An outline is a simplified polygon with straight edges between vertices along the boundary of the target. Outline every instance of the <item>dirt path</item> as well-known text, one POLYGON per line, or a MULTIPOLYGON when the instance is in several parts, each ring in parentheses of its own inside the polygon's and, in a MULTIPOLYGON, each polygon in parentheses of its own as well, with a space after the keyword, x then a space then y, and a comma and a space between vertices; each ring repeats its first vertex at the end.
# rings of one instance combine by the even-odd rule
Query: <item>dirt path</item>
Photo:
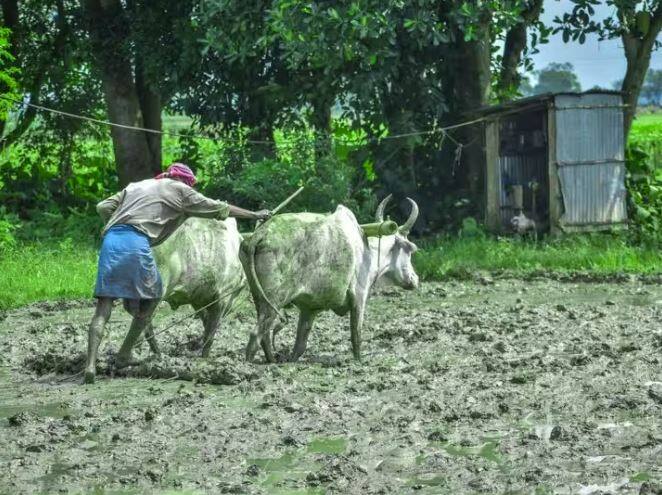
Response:
MULTIPOLYGON (((102 344, 99 382, 91 387, 60 380, 80 370, 91 306, 86 302, 35 305, 7 314, 0 327, 0 493, 272 493, 276 494, 385 493, 659 493, 662 488, 662 288, 654 285, 624 284, 576 284, 547 281, 504 281, 486 285, 467 283, 425 284, 418 293, 386 291, 371 301, 363 342, 365 359, 359 364, 351 361, 348 320, 329 315, 320 319, 310 338, 310 347, 300 364, 248 365, 241 360, 253 317, 248 309, 223 324, 209 362, 191 356, 202 326, 196 321, 159 336, 166 358, 129 370, 129 376, 103 376, 127 328, 127 318, 117 307, 108 337, 102 344), (174 375, 193 381, 166 379, 174 375)), ((277 344, 281 349, 294 343, 292 328, 279 333, 277 344)), ((159 312, 157 328, 181 316, 164 308, 159 312)))

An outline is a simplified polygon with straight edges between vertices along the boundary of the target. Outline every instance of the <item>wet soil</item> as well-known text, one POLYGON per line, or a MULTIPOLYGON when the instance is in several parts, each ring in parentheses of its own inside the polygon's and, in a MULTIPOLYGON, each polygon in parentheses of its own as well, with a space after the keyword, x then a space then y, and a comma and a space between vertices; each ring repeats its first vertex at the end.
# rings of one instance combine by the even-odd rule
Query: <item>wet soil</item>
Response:
MULTIPOLYGON (((97 384, 80 385, 81 376, 71 376, 81 370, 92 308, 90 301, 39 304, 6 313, 0 333, 0 493, 252 493, 257 494, 520 493, 643 494, 662 493, 662 287, 633 280, 619 283, 590 283, 543 280, 521 281, 484 278, 477 282, 425 283, 417 293, 385 289, 371 300, 363 340, 363 362, 351 360, 348 321, 330 314, 320 318, 312 333, 308 351, 298 364, 246 364, 241 355, 254 319, 248 305, 224 322, 208 361, 195 356, 202 325, 196 320, 186 321, 157 336, 165 357, 150 360, 146 343, 137 352, 144 364, 114 374, 112 359, 128 327, 128 318, 117 306, 102 346, 97 384)), ((156 317, 157 332, 186 314, 187 308, 174 313, 163 306, 156 317)), ((277 344, 284 354, 294 341, 293 327, 279 333, 277 344)))

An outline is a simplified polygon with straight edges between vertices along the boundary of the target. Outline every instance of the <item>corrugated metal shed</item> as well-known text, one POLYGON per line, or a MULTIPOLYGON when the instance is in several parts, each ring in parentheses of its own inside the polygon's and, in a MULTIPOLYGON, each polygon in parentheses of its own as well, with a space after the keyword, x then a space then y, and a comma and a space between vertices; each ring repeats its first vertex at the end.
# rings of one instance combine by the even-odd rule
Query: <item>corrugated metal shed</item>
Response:
POLYGON ((548 94, 519 100, 508 104, 481 109, 478 113, 486 118, 485 131, 486 187, 486 224, 494 230, 501 231, 509 230, 511 218, 520 212, 535 220, 540 230, 563 231, 594 230, 621 226, 627 221, 626 212, 623 118, 622 98, 620 93, 608 91, 594 91, 585 93, 548 94))

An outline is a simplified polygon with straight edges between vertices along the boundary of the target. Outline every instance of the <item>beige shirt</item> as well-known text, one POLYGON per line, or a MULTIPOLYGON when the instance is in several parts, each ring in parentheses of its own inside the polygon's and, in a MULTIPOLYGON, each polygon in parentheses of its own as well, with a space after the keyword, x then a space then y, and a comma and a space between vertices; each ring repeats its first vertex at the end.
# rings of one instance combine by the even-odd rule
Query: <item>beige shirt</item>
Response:
POLYGON ((102 236, 114 225, 125 224, 131 225, 149 237, 151 246, 162 242, 168 237, 189 217, 199 217, 225 219, 229 214, 229 207, 227 203, 206 197, 184 183, 170 179, 150 179, 130 184, 122 191, 97 204, 97 211, 106 224, 103 230, 102 236))

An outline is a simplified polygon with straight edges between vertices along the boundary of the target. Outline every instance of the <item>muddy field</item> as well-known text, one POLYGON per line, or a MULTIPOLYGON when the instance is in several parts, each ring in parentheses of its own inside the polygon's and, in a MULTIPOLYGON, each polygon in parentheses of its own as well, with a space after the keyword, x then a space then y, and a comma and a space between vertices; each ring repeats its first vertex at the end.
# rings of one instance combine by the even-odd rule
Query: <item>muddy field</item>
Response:
MULTIPOLYGON (((99 379, 95 385, 81 385, 82 353, 86 344, 86 325, 93 309, 89 302, 43 303, 0 316, 0 493, 272 493, 276 494, 371 493, 629 493, 662 493, 662 287, 637 283, 591 284, 549 281, 486 280, 423 285, 417 294, 385 289, 371 301, 363 340, 364 360, 358 364, 351 359, 348 320, 329 315, 319 319, 307 352, 299 364, 247 365, 241 355, 254 319, 248 305, 223 325, 209 360, 194 357, 202 325, 197 321, 185 321, 157 336, 166 356, 113 376, 111 362, 129 321, 118 306, 100 352, 99 379)), ((157 332, 184 316, 188 309, 173 313, 163 306, 155 319, 157 332)), ((283 353, 294 342, 292 328, 279 333, 277 345, 283 353)), ((148 358, 146 343, 137 355, 148 358)))

